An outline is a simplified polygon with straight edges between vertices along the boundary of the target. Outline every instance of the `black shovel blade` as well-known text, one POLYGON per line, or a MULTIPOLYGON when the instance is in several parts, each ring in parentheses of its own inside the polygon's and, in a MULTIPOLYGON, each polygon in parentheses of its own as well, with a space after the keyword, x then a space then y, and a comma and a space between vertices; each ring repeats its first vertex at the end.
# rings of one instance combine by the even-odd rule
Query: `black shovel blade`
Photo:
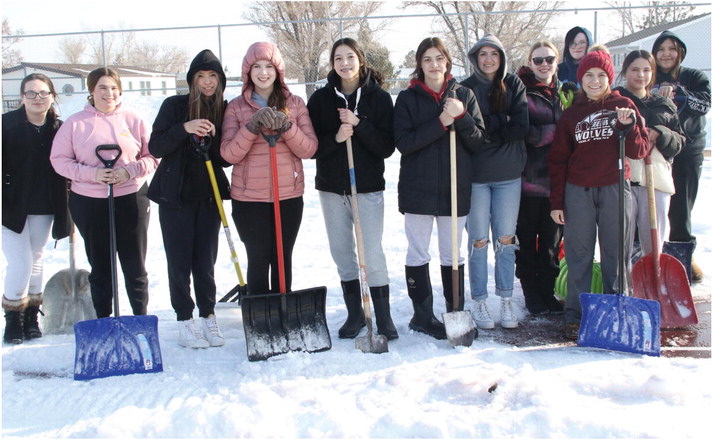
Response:
POLYGON ((463 346, 470 347, 477 336, 477 329, 474 323, 473 317, 469 311, 452 311, 442 315, 448 341, 453 346, 463 346))
POLYGON ((243 298, 241 307, 248 357, 249 361, 265 360, 273 356, 294 351, 318 352, 331 349, 332 344, 327 325, 325 311, 327 287, 316 287, 285 293, 249 295, 243 298))

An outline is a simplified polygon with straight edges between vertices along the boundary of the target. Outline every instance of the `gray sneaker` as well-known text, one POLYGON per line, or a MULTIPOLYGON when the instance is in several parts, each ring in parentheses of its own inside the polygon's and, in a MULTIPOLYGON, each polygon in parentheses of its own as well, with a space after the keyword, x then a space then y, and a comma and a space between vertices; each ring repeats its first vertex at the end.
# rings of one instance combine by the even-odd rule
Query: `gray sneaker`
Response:
POLYGON ((492 329, 496 326, 490 314, 485 300, 481 300, 479 301, 475 301, 475 305, 474 309, 472 313, 476 324, 478 328, 485 329, 492 329))

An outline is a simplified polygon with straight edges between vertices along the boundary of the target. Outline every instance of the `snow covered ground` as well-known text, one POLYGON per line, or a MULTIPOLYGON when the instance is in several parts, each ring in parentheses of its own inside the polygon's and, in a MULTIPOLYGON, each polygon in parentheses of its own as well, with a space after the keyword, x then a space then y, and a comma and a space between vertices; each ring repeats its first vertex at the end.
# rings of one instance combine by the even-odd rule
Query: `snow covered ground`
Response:
MULTIPOLYGON (((240 312, 234 305, 221 305, 216 313, 228 343, 223 347, 195 351, 178 346, 174 311, 170 306, 164 254, 156 209, 151 217, 148 265, 151 297, 148 311, 158 316, 164 372, 79 382, 71 379, 75 349, 73 335, 48 336, 16 346, 2 345, 2 438, 60 438, 484 438, 656 438, 701 439, 710 435, 712 359, 650 357, 575 347, 529 350, 498 344, 482 336, 466 349, 407 330, 412 311, 402 272, 406 247, 402 217, 396 206, 399 152, 387 161, 386 226, 384 241, 391 277, 392 313, 401 338, 389 343, 388 354, 366 354, 354 348, 354 340, 340 340, 336 333, 346 316, 336 270, 329 255, 318 196, 313 188, 314 161, 305 161, 307 181, 304 217, 294 254, 294 289, 327 286, 327 318, 334 347, 323 353, 287 353, 262 362, 248 362, 240 312), (53 373, 50 378, 14 374, 19 371, 53 373)), ((711 229, 711 159, 705 159, 701 193, 693 218, 699 244, 695 257, 707 273, 704 282, 693 286, 694 297, 710 299, 713 237, 711 229)), ((219 294, 238 283, 223 236, 216 271, 219 294)), ((50 243, 45 255, 45 280, 68 265, 68 242, 50 243)), ((125 97, 126 102, 152 123, 162 98, 125 97)), ((432 273, 436 315, 443 312, 437 248, 432 244, 432 273)), ((65 117, 82 107, 84 96, 63 103, 61 109, 65 117)), ((526 315, 520 286, 516 283, 515 301, 520 318, 526 315)), ((231 227, 243 268, 248 264, 230 219, 231 227)), ((87 268, 82 242, 78 242, 78 268, 87 268)), ((497 321, 499 301, 493 296, 487 301, 497 321)), ((128 302, 122 289, 122 311, 129 315, 128 302)), ((0 274, 4 277, 4 257, 0 274)))

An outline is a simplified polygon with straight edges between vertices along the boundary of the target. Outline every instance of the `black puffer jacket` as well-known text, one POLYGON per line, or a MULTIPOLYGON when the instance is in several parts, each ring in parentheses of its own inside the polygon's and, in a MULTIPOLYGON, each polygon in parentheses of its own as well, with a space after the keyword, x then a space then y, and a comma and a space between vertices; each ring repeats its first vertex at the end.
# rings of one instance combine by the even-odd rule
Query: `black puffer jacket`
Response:
MULTIPOLYGON (((349 96, 348 107, 360 118, 360 123, 354 127, 352 142, 357 193, 377 192, 385 190, 384 169, 384 160, 392 155, 395 149, 393 137, 393 103, 390 95, 373 79, 368 75, 361 80, 360 93, 356 91, 349 96)), ((344 98, 335 92, 335 87, 339 89, 341 81, 338 75, 332 70, 328 76, 328 84, 312 95, 307 105, 312 123, 319 142, 318 149, 314 156, 316 160, 316 171, 315 186, 317 190, 340 194, 350 195, 351 193, 346 143, 337 143, 335 137, 341 124, 337 109, 347 107, 344 98)))
POLYGON ((49 157, 53 139, 62 122, 58 119, 53 120, 48 116, 47 122, 41 129, 39 134, 34 126, 28 122, 24 106, 2 115, 2 173, 3 177, 2 194, 2 225, 10 230, 19 234, 23 231, 30 209, 30 205, 38 187, 44 185, 51 205, 50 210, 54 215, 52 234, 53 239, 61 239, 69 235, 71 224, 67 203, 67 180, 55 172, 49 161, 49 157))
MULTIPOLYGON (((194 154, 190 145, 189 135, 182 126, 188 117, 188 95, 176 95, 168 98, 164 101, 154 122, 149 144, 150 153, 161 161, 152 179, 147 196, 154 202, 180 208, 185 203, 213 198, 213 192, 204 159, 194 154)), ((220 157, 220 129, 212 140, 209 155, 222 199, 229 199, 229 184, 222 168, 230 165, 220 157)))
POLYGON ((447 82, 443 91, 437 95, 427 89, 423 83, 417 80, 412 80, 410 87, 399 94, 394 109, 394 134, 396 145, 402 156, 398 187, 399 212, 406 213, 439 216, 451 216, 450 189, 450 133, 441 123, 438 117, 442 111, 444 102, 450 90, 455 90, 459 100, 463 102, 466 111, 462 117, 455 120, 457 155, 457 216, 466 216, 470 210, 471 180, 470 173, 472 153, 480 148, 485 138, 485 128, 475 96, 469 89, 460 86, 452 77, 447 82))

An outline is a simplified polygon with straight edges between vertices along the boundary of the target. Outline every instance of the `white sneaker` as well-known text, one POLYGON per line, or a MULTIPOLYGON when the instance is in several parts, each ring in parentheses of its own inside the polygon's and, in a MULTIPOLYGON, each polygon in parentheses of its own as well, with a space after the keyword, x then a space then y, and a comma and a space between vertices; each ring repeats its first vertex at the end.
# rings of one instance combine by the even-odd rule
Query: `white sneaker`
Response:
POLYGON ((501 298, 501 303, 500 307, 501 313, 501 327, 506 328, 512 329, 518 327, 518 321, 513 309, 512 298, 501 298))
POLYGON ((203 336, 201 332, 197 327, 193 319, 190 320, 178 321, 179 331, 179 345, 191 348, 207 348, 211 345, 203 336))
POLYGON ((208 341, 211 347, 223 346, 225 344, 225 340, 221 332, 217 323, 216 317, 213 313, 206 318, 201 318, 202 324, 202 335, 204 339, 208 341))
POLYGON ((475 301, 475 307, 473 312, 473 316, 476 324, 478 328, 485 329, 493 329, 495 326, 493 319, 491 317, 485 300, 481 300, 479 301, 475 301))

